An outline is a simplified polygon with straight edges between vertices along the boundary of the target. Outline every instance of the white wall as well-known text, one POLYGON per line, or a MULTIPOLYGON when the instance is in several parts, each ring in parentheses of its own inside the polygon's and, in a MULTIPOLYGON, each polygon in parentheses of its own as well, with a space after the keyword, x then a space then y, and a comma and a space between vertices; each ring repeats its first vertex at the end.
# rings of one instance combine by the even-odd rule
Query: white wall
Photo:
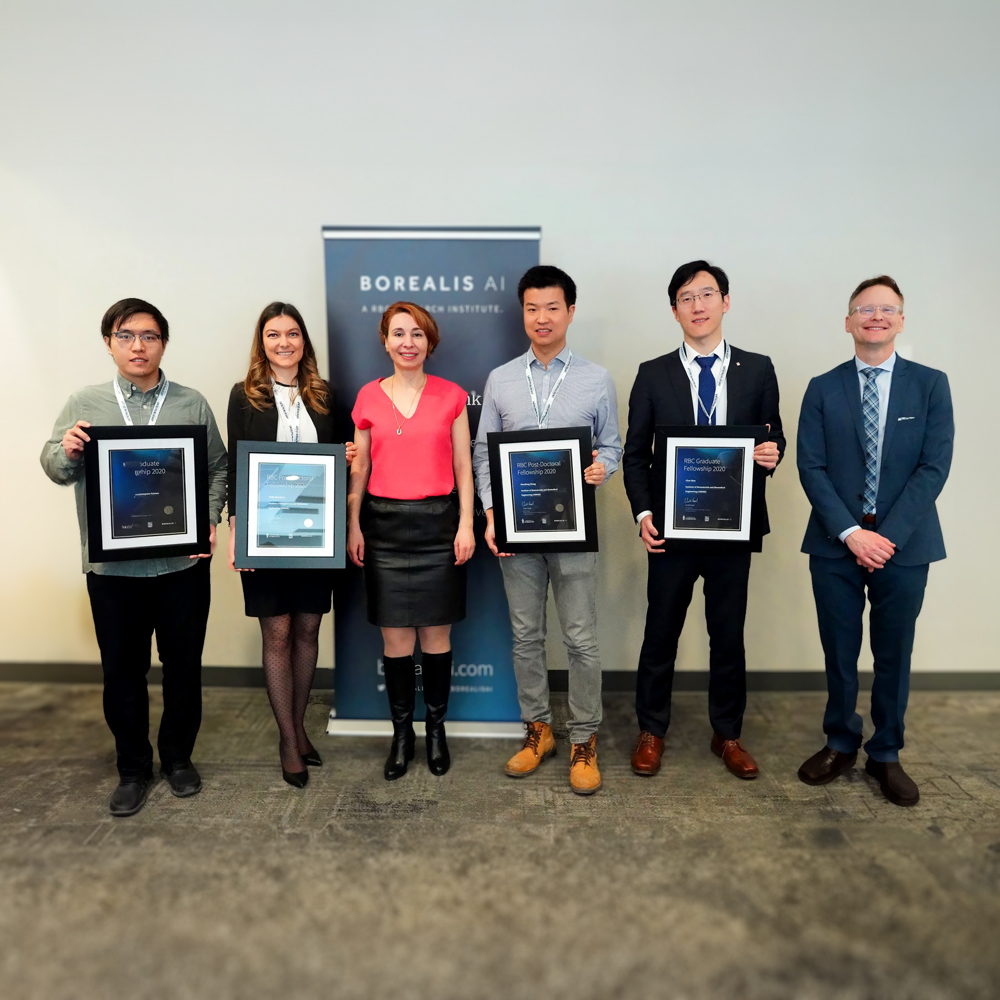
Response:
MULTIPOLYGON (((860 279, 887 270, 906 293, 907 325, 900 353, 951 374, 958 432, 953 474, 939 503, 950 559, 933 566, 914 659, 916 669, 993 669, 997 630, 991 569, 998 556, 995 420, 997 349, 991 314, 998 262, 997 4, 990 3, 496 3, 114 3, 62 4, 8 0, 0 8, 0 333, 6 378, 0 406, 3 463, 0 496, 0 661, 96 660, 70 492, 46 481, 36 458, 68 393, 113 375, 97 330, 104 309, 126 294, 149 298, 169 316, 172 334, 164 365, 171 378, 203 390, 222 421, 229 386, 244 373, 255 314, 272 297, 294 301, 325 340, 321 224, 541 224, 543 260, 564 266, 581 286, 573 348, 610 369, 618 385, 623 414, 636 365, 679 342, 664 293, 675 265, 705 255, 732 276, 732 307, 724 329, 733 343, 773 356, 790 441, 807 379, 851 356, 843 321, 848 293, 860 279)), ((774 532, 752 569, 748 652, 751 669, 821 668, 806 558, 797 552, 808 511, 795 474, 793 445, 768 492, 774 532)), ((608 668, 634 668, 644 613, 644 563, 619 477, 601 492, 601 643, 608 668)), ((217 559, 206 664, 259 663, 257 623, 243 617, 239 582, 217 559)), ((704 622, 696 605, 682 641, 681 668, 705 668, 704 622)), ((320 664, 332 661, 327 631, 320 664)))

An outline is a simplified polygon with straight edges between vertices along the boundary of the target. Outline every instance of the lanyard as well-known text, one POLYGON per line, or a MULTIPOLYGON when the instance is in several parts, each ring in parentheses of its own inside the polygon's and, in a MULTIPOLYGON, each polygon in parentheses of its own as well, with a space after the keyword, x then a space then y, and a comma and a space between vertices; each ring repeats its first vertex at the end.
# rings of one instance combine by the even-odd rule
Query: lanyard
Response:
POLYGON ((555 397, 567 374, 573 359, 571 350, 561 373, 544 404, 543 411, 539 414, 538 400, 530 368, 534 352, 530 350, 526 356, 526 365, 525 369, 527 382, 534 414, 539 428, 543 426, 555 397))
POLYGON ((705 413, 707 419, 710 425, 715 413, 722 389, 724 385, 731 357, 730 345, 727 343, 725 348, 724 357, 719 379, 717 381, 715 393, 712 403, 711 410, 706 410, 704 403, 701 399, 698 386, 690 367, 688 361, 686 344, 682 344, 679 351, 680 359, 695 392, 695 397, 701 410, 705 413))
MULTIPOLYGON (((167 394, 169 382, 164 378, 156 399, 151 415, 148 421, 148 427, 155 424, 161 408, 167 394)), ((126 404, 122 390, 116 378, 113 382, 113 388, 126 425, 133 426, 133 421, 126 404)))
POLYGON ((275 388, 274 394, 275 400, 280 409, 285 421, 288 426, 291 442, 295 443, 299 441, 301 416, 302 400, 301 394, 298 395, 294 411, 294 422, 292 419, 276 389, 278 383, 271 383, 275 388))

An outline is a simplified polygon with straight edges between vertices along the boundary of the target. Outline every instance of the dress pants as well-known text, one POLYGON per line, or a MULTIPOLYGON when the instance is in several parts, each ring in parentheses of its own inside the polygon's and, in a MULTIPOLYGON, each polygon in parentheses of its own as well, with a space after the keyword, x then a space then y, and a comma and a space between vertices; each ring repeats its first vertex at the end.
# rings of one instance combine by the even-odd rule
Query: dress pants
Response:
POLYGON ((715 554, 670 551, 648 557, 647 599, 648 603, 644 637, 638 662, 636 700, 637 717, 640 728, 660 738, 664 737, 670 722, 672 687, 678 643, 695 583, 699 576, 704 579, 705 615, 710 642, 709 717, 714 730, 726 739, 739 739, 746 702, 746 666, 743 636, 751 552, 715 554))
POLYGON ((151 774, 153 752, 148 738, 149 720, 147 676, 150 666, 150 642, 155 631, 158 655, 163 667, 163 711, 158 734, 158 754, 164 768, 190 759, 201 720, 201 664, 210 600, 210 559, 198 559, 191 568, 154 577, 126 577, 87 573, 87 584, 103 668, 105 718, 116 740, 118 772, 124 778, 151 774))
POLYGON ((908 699, 910 667, 916 620, 922 605, 929 565, 902 566, 890 560, 882 569, 871 572, 858 565, 852 554, 842 558, 810 557, 810 569, 826 668, 828 699, 823 726, 829 747, 843 753, 854 753, 862 743, 862 720, 856 709, 859 688, 858 662, 863 636, 863 617, 866 593, 871 605, 869 628, 874 665, 871 711, 875 732, 864 748, 870 758, 878 762, 898 761, 899 750, 903 747, 904 717, 908 699))
POLYGON ((568 658, 569 732, 571 743, 584 743, 596 732, 602 719, 601 666, 596 634, 596 552, 572 553, 520 553, 500 559, 513 633, 513 663, 522 718, 526 722, 540 721, 551 723, 549 683, 545 652, 547 594, 550 579, 568 658))

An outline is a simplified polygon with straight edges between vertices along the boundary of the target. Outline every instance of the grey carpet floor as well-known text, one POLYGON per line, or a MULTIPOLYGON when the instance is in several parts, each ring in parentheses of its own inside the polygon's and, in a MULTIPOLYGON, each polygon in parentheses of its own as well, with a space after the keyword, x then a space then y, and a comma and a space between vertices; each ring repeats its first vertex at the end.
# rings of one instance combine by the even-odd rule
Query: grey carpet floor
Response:
MULTIPOLYGON (((921 804, 906 810, 887 803, 861 768, 821 789, 796 780, 797 765, 821 746, 822 694, 752 693, 743 736, 763 769, 756 782, 738 782, 710 752, 704 694, 679 694, 661 775, 643 780, 630 774, 628 758, 635 732, 629 695, 608 694, 598 752, 605 788, 590 799, 571 794, 566 746, 533 777, 511 781, 501 771, 515 744, 500 740, 453 740, 454 768, 443 779, 431 776, 419 758, 407 776, 392 785, 380 777, 386 740, 325 737, 326 697, 314 695, 307 725, 326 762, 301 792, 282 783, 276 755, 277 734, 263 690, 206 688, 205 719, 195 758, 206 782, 202 795, 178 801, 160 781, 140 815, 116 821, 105 810, 117 777, 97 686, 0 684, 0 994, 4 999, 187 998, 564 998, 575 1000, 642 997, 824 1000, 997 998, 1000 990, 1000 693, 917 693, 911 698, 904 763, 921 788, 921 804)), ((564 696, 556 702, 557 729, 566 712, 564 696)))

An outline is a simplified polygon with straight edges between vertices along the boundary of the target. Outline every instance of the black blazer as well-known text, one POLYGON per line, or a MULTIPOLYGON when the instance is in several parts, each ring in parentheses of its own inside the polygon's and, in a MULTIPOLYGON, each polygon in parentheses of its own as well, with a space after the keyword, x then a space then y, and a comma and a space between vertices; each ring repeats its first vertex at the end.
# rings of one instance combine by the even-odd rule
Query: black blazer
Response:
MULTIPOLYGON (((624 483, 634 517, 644 510, 652 510, 654 523, 661 531, 665 499, 665 455, 654 453, 655 428, 664 425, 695 425, 690 384, 677 350, 640 365, 630 396, 627 431, 622 462, 624 483)), ((780 463, 786 448, 779 411, 779 394, 776 376, 769 356, 744 351, 731 345, 731 359, 726 379, 727 425, 771 425, 768 439, 777 443, 780 463)), ((763 534, 769 532, 766 504, 763 513, 763 534)))
MULTIPOLYGON (((229 516, 235 516, 237 451, 236 444, 239 440, 262 441, 276 441, 278 418, 278 409, 274 405, 259 411, 248 402, 242 382, 237 382, 232 389, 227 413, 228 481, 228 506, 229 516)), ((327 388, 329 413, 321 414, 306 406, 309 415, 316 429, 318 440, 321 444, 334 442, 335 404, 333 390, 325 383, 327 388)))

